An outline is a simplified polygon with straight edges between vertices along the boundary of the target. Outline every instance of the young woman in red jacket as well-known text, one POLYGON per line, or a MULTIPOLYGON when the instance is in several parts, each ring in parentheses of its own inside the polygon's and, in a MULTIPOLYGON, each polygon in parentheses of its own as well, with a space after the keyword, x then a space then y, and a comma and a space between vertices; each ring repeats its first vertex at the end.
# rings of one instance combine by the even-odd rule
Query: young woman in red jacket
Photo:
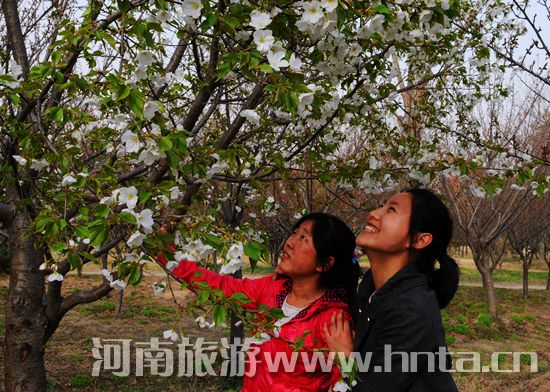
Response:
POLYGON ((326 338, 333 352, 343 352, 348 357, 352 351, 361 359, 359 374, 360 381, 353 387, 352 391, 437 391, 448 392, 458 390, 447 368, 451 365, 439 310, 449 303, 457 290, 459 279, 458 265, 446 252, 452 236, 452 221, 445 204, 430 190, 414 188, 397 194, 389 198, 383 206, 369 213, 365 229, 357 237, 357 245, 363 249, 368 257, 371 268, 363 276, 353 308, 356 330, 354 336, 348 320, 337 315, 325 327, 326 338))
MULTIPOLYGON (((320 362, 313 366, 309 364, 319 349, 328 348, 323 331, 323 325, 331 320, 332 315, 340 311, 344 319, 351 319, 349 305, 355 295, 360 270, 353 258, 356 238, 346 224, 334 216, 322 213, 312 213, 303 217, 294 225, 292 233, 285 243, 275 274, 275 280, 272 275, 256 279, 239 279, 213 272, 200 267, 195 262, 181 261, 172 273, 189 283, 202 281, 207 283, 213 288, 220 288, 228 297, 237 292, 245 293, 252 302, 246 306, 256 307, 262 304, 283 309, 285 316, 276 323, 277 332, 271 332, 268 340, 250 347, 255 349, 254 372, 250 372, 250 360, 247 364, 242 391, 294 391, 327 391, 341 379, 339 368, 332 364, 324 369, 320 362), (268 366, 267 355, 272 359, 285 354, 290 361, 295 353, 290 342, 296 342, 306 334, 303 348, 298 354, 296 364, 290 368, 268 366)), ((160 257, 162 263, 166 263, 165 257, 160 257)))

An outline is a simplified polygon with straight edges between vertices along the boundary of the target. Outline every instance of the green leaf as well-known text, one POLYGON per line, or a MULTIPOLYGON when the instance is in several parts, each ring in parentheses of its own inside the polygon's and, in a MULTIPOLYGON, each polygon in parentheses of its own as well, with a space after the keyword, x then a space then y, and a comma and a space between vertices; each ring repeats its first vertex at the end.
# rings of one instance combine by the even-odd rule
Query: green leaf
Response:
POLYGON ((283 313, 282 309, 275 307, 276 308, 271 308, 269 311, 270 316, 271 316, 274 318, 279 319, 284 317, 284 313, 283 313))
POLYGON ((81 271, 82 267, 83 264, 81 259, 78 255, 73 252, 71 252, 67 255, 70 266, 72 270, 76 270, 79 272, 81 271))
POLYGON ((223 244, 220 238, 220 237, 217 236, 211 233, 207 233, 205 237, 205 242, 206 240, 207 244, 217 249, 221 248, 223 244))
POLYGON ((138 285, 141 281, 143 277, 141 270, 141 269, 136 267, 131 271, 130 276, 128 280, 128 283, 134 286, 138 285))
POLYGON ((129 86, 125 84, 118 86, 117 95, 117 100, 120 101, 128 97, 131 91, 131 90, 130 86, 129 86))
POLYGON ((165 152, 170 150, 173 148, 173 144, 171 140, 167 137, 161 137, 160 141, 159 142, 159 148, 161 152, 165 152))
POLYGON ((220 305, 218 305, 214 308, 213 319, 215 323, 215 324, 219 326, 227 320, 228 312, 226 308, 220 305))
POLYGON ((236 292, 230 297, 240 302, 241 304, 245 304, 251 302, 251 301, 247 296, 247 295, 241 292, 236 292))
POLYGON ((145 102, 144 96, 142 93, 136 90, 131 90, 126 100, 128 105, 130 109, 138 118, 143 119, 143 114, 144 100, 145 102))
POLYGON ((52 250, 55 252, 59 253, 63 252, 66 248, 65 244, 61 243, 57 243, 53 245, 52 250))
POLYGON ((119 216, 122 220, 128 223, 135 225, 137 224, 137 220, 135 216, 131 213, 126 211, 120 213, 119 216))
POLYGON ((201 24, 201 30, 204 32, 208 31, 211 27, 215 26, 217 22, 217 19, 215 14, 210 14, 206 16, 206 20, 201 24))
POLYGON ((64 115, 63 108, 59 107, 58 107, 53 110, 53 112, 54 120, 58 123, 62 123, 63 121, 64 115))
POLYGON ((262 247, 260 243, 253 241, 255 242, 250 242, 244 245, 244 253, 251 259, 255 261, 257 261, 261 258, 262 252, 262 247))
POLYGON ((200 291, 197 296, 197 303, 202 304, 206 302, 209 299, 210 293, 209 291, 202 290, 204 291, 200 291))
POLYGON ((383 4, 381 4, 377 6, 376 5, 375 10, 380 14, 387 15, 391 15, 392 12, 391 11, 389 7, 383 4))
POLYGON ((95 207, 94 212, 94 216, 98 218, 104 218, 108 216, 110 209, 107 205, 103 204, 99 204, 95 207))
POLYGON ((90 234, 90 233, 87 227, 81 226, 80 226, 75 229, 75 233, 77 237, 84 238, 89 238, 90 234))

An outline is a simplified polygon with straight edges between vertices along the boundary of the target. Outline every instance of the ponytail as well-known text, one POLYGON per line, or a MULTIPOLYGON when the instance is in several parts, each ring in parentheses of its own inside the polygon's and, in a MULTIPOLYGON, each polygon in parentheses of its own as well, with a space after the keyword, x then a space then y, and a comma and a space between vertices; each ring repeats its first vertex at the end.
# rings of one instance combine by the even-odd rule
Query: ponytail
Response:
POLYGON ((457 291, 459 280, 459 268, 457 262, 448 255, 447 249, 452 237, 453 223, 446 207, 440 199, 432 192, 426 189, 414 188, 403 191, 413 196, 409 232, 410 239, 412 243, 418 233, 428 233, 432 235, 432 240, 429 245, 415 253, 413 263, 418 271, 426 275, 432 288, 435 292, 440 309, 446 307, 452 299, 457 291), (439 261, 439 268, 435 269, 435 262, 439 261))
POLYGON ((446 253, 438 257, 437 259, 439 263, 439 268, 434 271, 431 281, 431 287, 434 289, 440 309, 445 308, 453 298, 458 288, 459 280, 459 266, 455 260, 445 252, 446 253))

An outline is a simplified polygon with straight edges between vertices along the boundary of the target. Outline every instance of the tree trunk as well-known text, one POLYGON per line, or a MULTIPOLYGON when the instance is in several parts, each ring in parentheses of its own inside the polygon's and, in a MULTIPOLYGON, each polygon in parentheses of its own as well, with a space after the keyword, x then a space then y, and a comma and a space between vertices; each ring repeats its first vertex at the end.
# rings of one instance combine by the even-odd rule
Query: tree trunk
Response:
POLYGON ((523 298, 526 299, 528 298, 528 276, 529 268, 530 264, 526 258, 522 258, 522 280, 523 298))
POLYGON ((5 311, 5 348, 4 352, 5 374, 5 387, 7 392, 46 391, 47 384, 44 362, 44 350, 43 341, 47 323, 44 287, 44 273, 38 269, 43 260, 43 254, 41 250, 35 248, 35 237, 29 234, 30 219, 19 212, 8 226, 10 245, 12 255, 10 281, 5 311))
POLYGON ((120 317, 122 313, 123 302, 124 296, 124 290, 116 290, 118 291, 117 296, 117 301, 115 309, 115 315, 118 317, 120 317))
POLYGON ((487 299, 489 313, 492 318, 497 318, 496 299, 496 295, 491 271, 487 267, 482 267, 477 266, 482 276, 483 286, 485 288, 487 299))
POLYGON ((550 290, 550 263, 548 266, 548 274, 547 279, 546 290, 550 290))

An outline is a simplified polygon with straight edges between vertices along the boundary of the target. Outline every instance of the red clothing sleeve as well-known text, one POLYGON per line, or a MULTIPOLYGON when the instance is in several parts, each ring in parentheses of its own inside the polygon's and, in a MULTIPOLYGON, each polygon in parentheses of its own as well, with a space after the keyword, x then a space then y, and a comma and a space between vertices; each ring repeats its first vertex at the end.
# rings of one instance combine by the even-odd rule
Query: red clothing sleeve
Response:
MULTIPOLYGON (((272 290, 268 290, 270 285, 274 283, 271 275, 256 279, 245 278, 241 279, 226 275, 221 275, 210 270, 198 266, 196 262, 183 260, 179 262, 179 266, 172 271, 172 274, 180 278, 188 283, 201 282, 206 282, 212 288, 219 288, 225 295, 229 297, 235 293, 239 292, 243 293, 255 303, 244 304, 244 307, 251 308, 256 307, 258 303, 265 303, 270 305, 267 295, 272 290)), ((159 254, 158 258, 162 266, 166 267, 167 261, 163 254, 159 254)))

